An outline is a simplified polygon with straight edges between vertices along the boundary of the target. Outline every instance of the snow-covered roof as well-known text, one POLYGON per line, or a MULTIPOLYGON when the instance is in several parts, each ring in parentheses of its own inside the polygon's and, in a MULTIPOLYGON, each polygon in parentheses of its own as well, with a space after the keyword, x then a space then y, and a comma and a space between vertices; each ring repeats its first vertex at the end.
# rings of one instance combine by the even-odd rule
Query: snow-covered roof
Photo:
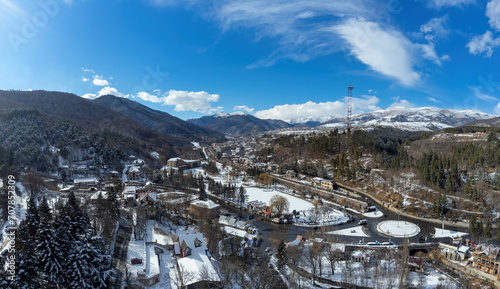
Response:
POLYGON ((172 158, 170 158, 167 162, 173 161, 177 161, 182 160, 182 158, 176 157, 172 158))
POLYGON ((81 183, 98 183, 98 182, 97 178, 84 178, 80 179, 74 179, 74 183, 76 184, 81 183))
POLYGON ((125 186, 123 193, 125 195, 134 194, 135 196, 136 191, 136 187, 134 186, 125 186))
POLYGON ((226 226, 224 226, 224 231, 228 234, 237 236, 241 238, 246 238, 248 234, 246 231, 230 227, 226 226))
POLYGON ((470 249, 470 247, 466 246, 460 246, 458 250, 458 252, 466 254, 464 253, 467 253, 470 249))
POLYGON ((149 192, 144 192, 139 194, 138 199, 139 201, 143 201, 145 199, 149 196, 152 200, 156 202, 158 199, 157 194, 155 192, 151 192, 147 191, 149 192))
POLYGON ((129 168, 129 172, 139 172, 140 171, 139 167, 135 166, 133 166, 129 168))
POLYGON ((242 221, 237 221, 235 224, 236 227, 239 228, 245 228, 246 222, 242 221))
POLYGON ((178 263, 183 280, 185 286, 206 280, 207 281, 221 281, 218 274, 210 260, 205 254, 195 253, 189 256, 179 259, 178 263))
POLYGON ((207 254, 206 253, 207 248, 204 241, 203 234, 187 234, 185 235, 178 235, 179 239, 178 243, 181 244, 185 242, 191 249, 192 254, 199 252, 203 254, 207 254), (201 242, 201 246, 197 247, 195 245, 195 240, 197 239, 201 242))

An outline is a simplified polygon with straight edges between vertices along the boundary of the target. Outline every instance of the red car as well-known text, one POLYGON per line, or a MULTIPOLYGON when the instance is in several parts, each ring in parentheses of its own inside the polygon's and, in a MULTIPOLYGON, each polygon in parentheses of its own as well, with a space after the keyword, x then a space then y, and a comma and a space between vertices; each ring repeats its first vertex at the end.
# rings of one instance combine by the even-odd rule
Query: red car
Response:
POLYGON ((132 264, 142 264, 142 259, 138 258, 132 258, 131 261, 132 264))

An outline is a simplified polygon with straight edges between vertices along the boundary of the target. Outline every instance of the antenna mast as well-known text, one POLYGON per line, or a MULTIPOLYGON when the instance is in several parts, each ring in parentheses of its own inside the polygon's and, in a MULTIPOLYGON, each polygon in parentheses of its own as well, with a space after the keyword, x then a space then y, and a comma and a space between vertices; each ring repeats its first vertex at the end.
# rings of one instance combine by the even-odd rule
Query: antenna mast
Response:
POLYGON ((351 130, 351 126, 352 110, 352 91, 354 87, 350 85, 348 86, 347 105, 347 129, 346 127, 347 132, 345 132, 349 135, 351 130))

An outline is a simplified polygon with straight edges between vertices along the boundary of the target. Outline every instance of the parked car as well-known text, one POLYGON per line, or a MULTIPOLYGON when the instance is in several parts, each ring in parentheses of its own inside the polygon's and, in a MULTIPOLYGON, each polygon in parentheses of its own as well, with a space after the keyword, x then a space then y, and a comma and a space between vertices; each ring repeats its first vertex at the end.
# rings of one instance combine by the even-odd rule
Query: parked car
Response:
POLYGON ((272 249, 270 247, 266 247, 265 252, 268 252, 272 249))
POLYGON ((131 261, 132 264, 142 264, 142 259, 138 258, 132 258, 131 261))

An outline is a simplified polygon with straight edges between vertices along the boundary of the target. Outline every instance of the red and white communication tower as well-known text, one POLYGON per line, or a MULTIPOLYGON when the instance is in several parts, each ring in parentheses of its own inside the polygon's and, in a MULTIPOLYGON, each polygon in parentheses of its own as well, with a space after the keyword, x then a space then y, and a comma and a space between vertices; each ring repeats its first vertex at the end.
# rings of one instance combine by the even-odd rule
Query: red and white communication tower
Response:
POLYGON ((351 126, 352 110, 352 91, 354 87, 350 85, 348 86, 347 105, 347 126, 346 131, 347 129, 347 134, 349 134, 351 130, 351 126))

